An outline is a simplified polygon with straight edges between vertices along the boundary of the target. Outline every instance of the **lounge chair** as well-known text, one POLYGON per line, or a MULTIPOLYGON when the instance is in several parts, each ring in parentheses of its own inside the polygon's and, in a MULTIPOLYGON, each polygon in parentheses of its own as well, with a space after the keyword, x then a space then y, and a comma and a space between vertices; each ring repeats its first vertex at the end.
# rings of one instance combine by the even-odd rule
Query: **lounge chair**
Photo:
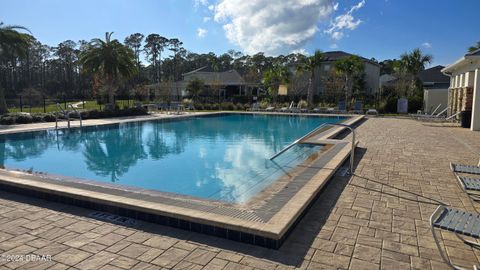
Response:
POLYGON ((275 107, 271 106, 267 107, 264 111, 271 112, 275 111, 275 107))
POLYGON ((456 173, 460 173, 473 174, 480 175, 480 164, 476 166, 474 165, 467 165, 450 163, 450 167, 453 172, 456 173))
POLYGON ((429 115, 424 115, 416 116, 415 119, 420 120, 429 120, 439 118, 441 119, 442 115, 447 112, 448 108, 445 108, 445 109, 441 111, 437 114, 429 115))
POLYGON ((311 112, 316 113, 325 113, 327 112, 327 108, 321 107, 317 107, 312 110, 311 111, 311 112))
POLYGON ((254 103, 252 105, 248 110, 249 111, 258 111, 260 108, 258 102, 254 103))
POLYGON ((346 102, 344 101, 339 101, 337 105, 338 107, 338 113, 347 113, 346 106, 346 102))
POLYGON ((357 114, 361 114, 365 113, 363 111, 363 102, 361 101, 356 101, 354 105, 354 108, 352 112, 357 114))
POLYGON ((473 178, 465 176, 456 175, 458 181, 461 187, 469 196, 472 200, 476 202, 480 201, 480 178, 473 178))
POLYGON ((366 113, 366 115, 374 115, 378 116, 379 113, 378 112, 376 109, 368 109, 366 113))
POLYGON ((297 106, 293 107, 291 110, 292 113, 299 113, 308 112, 308 109, 302 108, 300 101, 299 103, 298 101, 297 106))
MULTIPOLYGON (((433 237, 442 258, 448 265, 454 269, 463 269, 452 262, 438 241, 436 234, 435 229, 452 232, 466 244, 474 247, 479 248, 480 244, 463 238, 462 236, 465 236, 477 239, 480 239, 480 215, 476 213, 469 213, 442 205, 440 204, 430 217, 430 224, 433 237)), ((477 269, 476 265, 473 269, 477 269)))
POLYGON ((448 117, 441 116, 437 117, 429 117, 419 118, 418 120, 426 122, 440 122, 438 123, 445 122, 453 122, 457 121, 456 117, 462 112, 458 112, 448 117))
POLYGON ((284 107, 280 108, 280 110, 278 111, 283 112, 288 112, 292 111, 292 110, 294 106, 294 102, 292 101, 288 107, 284 107))
POLYGON ((436 110, 433 110, 431 114, 427 114, 425 111, 425 113, 409 114, 410 117, 414 118, 421 117, 430 116, 434 116, 436 112, 441 106, 443 104, 439 104, 435 109, 436 110))

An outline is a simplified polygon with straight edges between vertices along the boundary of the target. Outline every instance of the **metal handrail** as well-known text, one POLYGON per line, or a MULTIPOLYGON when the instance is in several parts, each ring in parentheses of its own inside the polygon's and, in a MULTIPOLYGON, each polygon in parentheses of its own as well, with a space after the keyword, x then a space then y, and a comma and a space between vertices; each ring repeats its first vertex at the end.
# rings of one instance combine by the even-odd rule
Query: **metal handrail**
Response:
POLYGON ((337 126, 339 126, 347 128, 352 132, 352 146, 350 156, 350 166, 348 174, 353 175, 354 156, 354 152, 356 144, 355 137, 355 131, 350 125, 338 123, 326 123, 326 125, 337 126))
POLYGON ((304 139, 308 137, 319 130, 319 129, 324 127, 327 124, 325 123, 319 126, 305 135, 296 140, 278 152, 269 159, 272 160, 274 159, 292 147, 297 144, 304 139))
POLYGON ((82 127, 82 117, 80 112, 76 110, 76 109, 70 102, 68 105, 75 113, 79 115, 80 127, 82 127))
POLYGON ((58 109, 59 109, 55 115, 55 129, 58 129, 58 113, 61 112, 63 113, 64 117, 66 117, 68 122, 68 128, 70 128, 70 119, 68 113, 63 109, 59 103, 56 103, 57 110, 58 109))
POLYGON ((348 174, 352 175, 353 173, 354 156, 355 144, 356 144, 355 137, 355 131, 350 125, 338 123, 324 123, 319 126, 313 130, 295 141, 280 151, 270 158, 270 161, 274 159, 307 137, 308 137, 319 130, 319 129, 324 127, 328 125, 333 126, 339 126, 347 128, 352 132, 352 146, 350 156, 350 164, 348 174))

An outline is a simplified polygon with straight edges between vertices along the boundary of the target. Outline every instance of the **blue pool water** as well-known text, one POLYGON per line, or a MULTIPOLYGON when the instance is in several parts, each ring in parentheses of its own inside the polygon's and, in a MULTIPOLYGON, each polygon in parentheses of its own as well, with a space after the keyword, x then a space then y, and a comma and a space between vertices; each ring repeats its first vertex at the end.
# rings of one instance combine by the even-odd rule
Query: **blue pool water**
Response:
POLYGON ((314 153, 320 150, 322 146, 298 145, 276 158, 274 163, 268 158, 298 138, 325 122, 335 123, 344 119, 297 116, 280 116, 235 114, 204 117, 199 117, 176 121, 157 121, 137 122, 57 131, 52 130, 4 135, 0 135, 0 159, 4 167, 11 169, 21 169, 120 184, 142 188, 228 202, 241 203, 246 201, 314 153))

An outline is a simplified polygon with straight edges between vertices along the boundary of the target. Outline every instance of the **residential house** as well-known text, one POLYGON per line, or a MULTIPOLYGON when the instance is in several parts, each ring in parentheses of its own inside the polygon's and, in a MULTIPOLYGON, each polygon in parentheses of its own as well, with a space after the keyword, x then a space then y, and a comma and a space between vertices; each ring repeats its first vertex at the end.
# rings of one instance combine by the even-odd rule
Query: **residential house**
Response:
POLYGON ((438 65, 421 71, 418 75, 419 80, 421 81, 423 86, 424 102, 423 107, 425 112, 431 113, 435 112, 442 112, 447 108, 448 104, 448 89, 450 82, 450 78, 441 72, 444 66, 438 65))
POLYGON ((188 96, 187 88, 190 81, 197 79, 201 80, 204 84, 204 86, 208 88, 216 95, 226 98, 234 96, 239 96, 252 94, 252 90, 255 95, 258 90, 258 85, 249 83, 247 83, 244 79, 236 70, 220 71, 215 71, 208 67, 204 67, 182 74, 182 80, 175 82, 163 82, 160 84, 149 85, 148 87, 155 92, 157 96, 168 96, 172 99, 188 96))
POLYGON ((455 62, 441 70, 446 75, 450 77, 450 85, 448 91, 448 104, 449 114, 454 114, 458 112, 464 112, 463 117, 469 118, 471 116, 470 126, 471 130, 480 131, 480 49, 466 54, 455 62))
MULTIPOLYGON (((365 90, 365 94, 370 96, 374 96, 379 90, 380 65, 376 62, 366 58, 360 56, 360 58, 364 64, 364 72, 365 90)), ((336 61, 346 57, 354 55, 343 51, 331 51, 329 52, 323 52, 324 60, 318 72, 321 75, 316 78, 320 78, 317 84, 319 87, 318 91, 321 93, 325 91, 323 88, 321 81, 321 77, 327 75, 333 67, 336 61)))

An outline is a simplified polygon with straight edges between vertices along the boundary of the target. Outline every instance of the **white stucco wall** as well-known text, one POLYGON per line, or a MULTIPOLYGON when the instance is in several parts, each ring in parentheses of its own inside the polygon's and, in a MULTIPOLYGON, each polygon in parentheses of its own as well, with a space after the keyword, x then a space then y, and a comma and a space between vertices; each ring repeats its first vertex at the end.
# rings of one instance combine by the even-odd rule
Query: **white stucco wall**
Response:
POLYGON ((471 130, 474 131, 480 131, 480 57, 471 57, 467 59, 460 60, 444 69, 444 72, 449 72, 451 83, 450 82, 451 88, 472 87, 473 89, 472 111, 471 130))

